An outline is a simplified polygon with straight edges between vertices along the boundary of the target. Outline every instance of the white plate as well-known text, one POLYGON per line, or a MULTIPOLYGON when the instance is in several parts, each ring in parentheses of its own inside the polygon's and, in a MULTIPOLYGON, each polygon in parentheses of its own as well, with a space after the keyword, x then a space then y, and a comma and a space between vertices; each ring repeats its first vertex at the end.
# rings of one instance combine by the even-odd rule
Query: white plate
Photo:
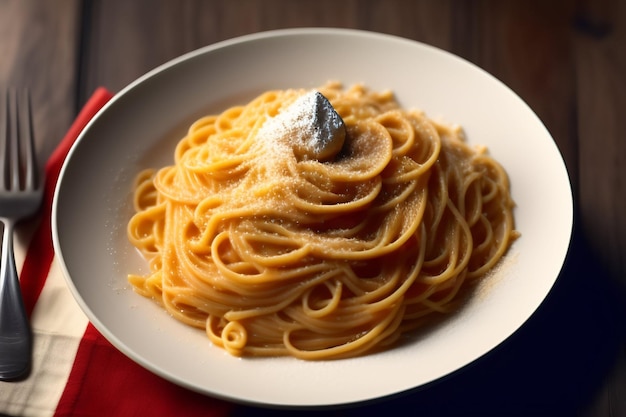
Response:
POLYGON ((516 331, 534 312, 551 289, 561 269, 569 245, 573 212, 570 184, 563 160, 550 134, 527 105, 507 87, 477 67, 449 53, 416 42, 385 35, 348 30, 322 29, 298 29, 262 33, 238 38, 199 49, 153 70, 117 94, 83 131, 65 163, 55 195, 53 214, 54 246, 74 297, 98 330, 123 353, 151 371, 175 383, 212 396, 259 405, 304 407, 348 404, 386 396, 426 384, 459 369, 487 353, 516 331), (355 359, 321 362, 307 362, 289 358, 257 359, 236 359, 210 344, 203 333, 175 321, 152 302, 134 293, 127 283, 126 274, 147 268, 125 238, 125 228, 132 210, 130 203, 131 180, 140 169, 172 163, 174 147, 191 121, 206 112, 220 112, 230 105, 241 104, 267 89, 316 87, 331 79, 348 85, 360 82, 376 90, 392 89, 403 106, 422 108, 430 116, 463 125, 471 143, 485 144, 509 172, 516 203, 516 222, 523 236, 515 243, 498 272, 487 281, 459 314, 396 349, 355 359))

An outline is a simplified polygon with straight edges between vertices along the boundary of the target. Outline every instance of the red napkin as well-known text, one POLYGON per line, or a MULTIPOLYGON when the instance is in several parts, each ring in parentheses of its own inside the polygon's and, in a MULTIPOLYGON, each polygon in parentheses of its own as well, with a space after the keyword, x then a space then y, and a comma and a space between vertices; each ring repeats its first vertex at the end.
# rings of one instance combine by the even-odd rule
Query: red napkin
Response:
MULTIPOLYGON (((67 383, 56 409, 55 416, 140 416, 145 417, 201 415, 206 416, 228 416, 233 408, 233 404, 193 392, 171 383, 142 368, 113 347, 90 323, 80 342, 74 363, 67 383)), ((103 87, 94 92, 61 142, 46 164, 46 185, 41 222, 32 239, 27 251, 21 276, 22 291, 28 316, 32 312, 48 276, 54 255, 51 237, 51 211, 54 189, 64 160, 73 143, 92 117, 111 99, 112 94, 103 87)))

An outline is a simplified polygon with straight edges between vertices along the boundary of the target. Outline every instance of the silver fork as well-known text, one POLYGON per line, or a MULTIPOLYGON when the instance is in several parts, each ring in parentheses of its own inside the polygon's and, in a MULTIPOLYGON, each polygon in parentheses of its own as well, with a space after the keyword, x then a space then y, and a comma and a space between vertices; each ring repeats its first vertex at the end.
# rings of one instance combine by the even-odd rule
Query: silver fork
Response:
POLYGON ((30 374, 32 355, 32 333, 24 307, 19 280, 14 258, 13 239, 14 226, 19 221, 34 214, 41 204, 43 192, 42 182, 39 178, 34 146, 30 100, 28 91, 9 90, 6 96, 3 114, 0 114, 0 220, 4 223, 0 264, 0 380, 8 381, 20 379, 30 374))

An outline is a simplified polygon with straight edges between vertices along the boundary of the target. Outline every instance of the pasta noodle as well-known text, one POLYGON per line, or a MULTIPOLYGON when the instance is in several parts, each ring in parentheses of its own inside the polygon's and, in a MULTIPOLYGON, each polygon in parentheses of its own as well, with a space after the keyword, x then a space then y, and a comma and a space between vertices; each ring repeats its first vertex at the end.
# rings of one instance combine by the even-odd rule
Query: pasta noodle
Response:
POLYGON ((129 280, 136 292, 161 304, 175 319, 204 330, 211 342, 235 356, 291 356, 311 360, 350 357, 391 346, 401 335, 424 324, 429 318, 454 311, 462 298, 461 291, 492 268, 505 253, 516 235, 508 178, 502 167, 484 150, 467 146, 462 129, 429 120, 422 111, 401 109, 391 92, 374 92, 359 84, 345 89, 338 83, 328 83, 318 89, 342 118, 347 136, 337 153, 322 161, 296 150, 295 131, 287 125, 274 122, 308 91, 292 89, 265 92, 250 102, 197 120, 176 147, 174 165, 143 172, 138 176, 134 190, 135 213, 128 225, 128 238, 149 262, 150 273, 144 276, 130 273, 129 280))

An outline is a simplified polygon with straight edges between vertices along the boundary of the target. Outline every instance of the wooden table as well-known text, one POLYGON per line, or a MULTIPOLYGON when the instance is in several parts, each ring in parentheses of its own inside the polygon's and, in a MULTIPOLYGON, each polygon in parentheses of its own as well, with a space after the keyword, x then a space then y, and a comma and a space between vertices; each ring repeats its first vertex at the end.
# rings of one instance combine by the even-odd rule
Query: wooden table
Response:
MULTIPOLYGON (((193 49, 242 34, 287 27, 317 26, 350 27, 394 34, 437 46, 473 62, 506 83, 532 107, 552 133, 566 161, 574 191, 576 218, 571 253, 558 283, 538 314, 501 349, 457 377, 450 399, 444 399, 445 381, 431 392, 443 397, 434 401, 427 391, 423 394, 428 406, 466 400, 461 393, 464 381, 486 414, 515 414, 516 410, 533 410, 543 415, 626 416, 626 233, 626 179, 624 167, 626 160, 626 2, 615 0, 509 0, 343 0, 265 1, 245 0, 54 0, 0 0, 0 85, 29 85, 36 112, 34 121, 41 159, 46 160, 90 94, 100 85, 115 92, 154 67, 193 49), (473 388, 475 376, 480 376, 480 385, 473 388)), ((463 410, 462 403, 448 410, 463 410)))

